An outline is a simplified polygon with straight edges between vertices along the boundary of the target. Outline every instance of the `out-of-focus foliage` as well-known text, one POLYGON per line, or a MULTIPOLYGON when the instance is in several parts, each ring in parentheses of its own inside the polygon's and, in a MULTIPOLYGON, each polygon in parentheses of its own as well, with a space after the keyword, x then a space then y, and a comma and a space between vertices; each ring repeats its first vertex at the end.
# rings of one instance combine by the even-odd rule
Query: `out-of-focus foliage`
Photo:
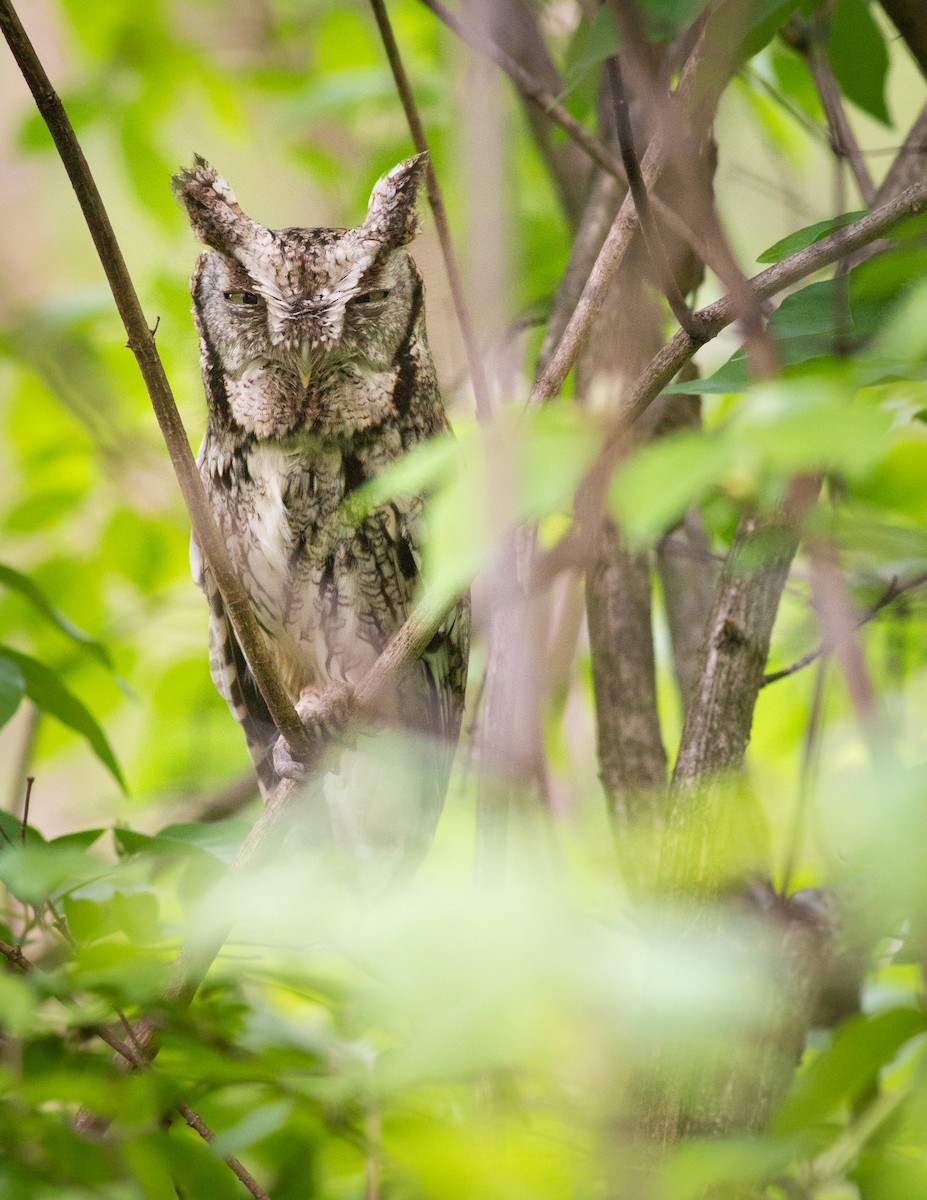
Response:
MULTIPOLYGON (((188 577, 186 519, 139 377, 50 141, 12 69, 0 77, 4 116, 0 329, 0 786, 0 940, 9 952, 0 975, 0 1196, 5 1200, 196 1200, 245 1194, 221 1158, 238 1155, 275 1200, 581 1198, 895 1200, 927 1194, 927 1069, 925 1047, 927 660, 923 592, 900 587, 927 571, 927 300, 923 225, 911 223, 876 256, 807 281, 783 300, 769 321, 784 371, 759 385, 733 333, 701 355, 706 428, 677 433, 630 453, 612 479, 608 503, 631 537, 653 541, 698 504, 720 557, 741 512, 777 504, 795 475, 827 474, 818 528, 836 541, 858 611, 899 590, 860 636, 891 735, 871 768, 840 680, 827 673, 815 752, 807 751, 814 668, 765 689, 755 716, 749 777, 714 794, 717 829, 698 884, 723 890, 765 873, 789 888, 827 885, 840 895, 853 1011, 837 1028, 819 1013, 803 1050, 771 1000, 781 983, 777 929, 735 898, 718 932, 666 911, 649 892, 658 834, 648 825, 613 846, 596 774, 587 640, 544 710, 550 812, 513 822, 506 887, 473 888, 474 785, 464 745, 433 852, 411 884, 372 901, 294 842, 271 867, 231 882, 223 874, 251 821, 205 822, 207 804, 249 771, 240 732, 208 679, 205 604, 188 577), (658 1164, 640 1159, 635 1121, 670 1060, 689 1098, 768 1068, 791 1080, 766 1132, 718 1139, 697 1128, 658 1164), (198 944, 234 918, 236 931, 190 1009, 160 998, 179 943, 198 944), (123 1022, 145 1011, 161 1018, 160 1053, 150 1071, 120 1071, 96 1029, 128 1038, 123 1022), (82 1104, 113 1124, 105 1141, 78 1137, 69 1121, 82 1104), (210 1146, 185 1127, 177 1105, 191 1105, 218 1135, 210 1146), (21 823, 26 775, 34 776, 28 825, 21 823), (17 945, 40 969, 16 966, 17 945)), ((272 226, 346 224, 361 218, 373 180, 410 152, 410 140, 367 6, 338 0, 60 3, 22 7, 101 185, 193 441, 203 429, 203 404, 186 281, 197 253, 166 182, 198 150, 231 180, 245 208, 272 226)), ((489 432, 472 424, 462 357, 429 217, 415 253, 429 284, 429 330, 458 437, 429 445, 355 497, 357 505, 414 488, 428 491, 425 579, 437 604, 492 565, 513 521, 537 520, 542 550, 572 527, 572 499, 609 433, 609 413, 561 402, 541 411, 509 410, 489 432)), ((520 396, 538 344, 530 317, 547 309, 568 256, 571 234, 521 112, 504 96, 496 110, 508 175, 489 206, 467 147, 475 65, 420 4, 398 0, 389 7, 423 116, 480 318, 479 236, 498 219, 508 295, 490 298, 512 324, 482 332, 520 396)), ((778 31, 816 5, 754 0, 737 35, 743 68, 721 105, 716 193, 742 263, 777 261, 855 217, 856 198, 833 186, 823 115, 805 60, 778 31)), ((876 151, 900 144, 922 98, 913 67, 876 4, 836 0, 825 50, 860 142, 876 151)), ((594 122, 595 74, 618 40, 607 13, 560 0, 535 5, 574 114, 594 122)), ((781 609, 770 668, 785 666, 817 644, 820 632, 801 564, 781 609)), ((701 0, 642 2, 647 36, 668 40, 703 12, 701 0)), ((664 618, 656 613, 660 709, 669 746, 680 720, 664 618)), ((580 585, 564 583, 566 613, 580 585)))

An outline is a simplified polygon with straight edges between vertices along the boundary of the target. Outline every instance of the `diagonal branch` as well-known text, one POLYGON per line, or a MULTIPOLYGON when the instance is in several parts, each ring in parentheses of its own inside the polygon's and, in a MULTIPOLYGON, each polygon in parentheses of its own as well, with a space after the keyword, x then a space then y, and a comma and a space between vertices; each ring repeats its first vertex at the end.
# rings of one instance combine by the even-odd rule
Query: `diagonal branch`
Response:
MULTIPOLYGON (((103 202, 68 117, 9 0, 0 0, 0 26, 53 138, 82 209, 160 425, 198 541, 222 595, 240 643, 278 729, 309 770, 318 765, 328 741, 326 711, 344 701, 335 688, 321 697, 317 727, 312 731, 305 729, 277 674, 258 625, 216 525, 151 332, 146 321, 103 202)), ((354 691, 353 703, 358 710, 372 712, 395 675, 427 647, 444 614, 420 604, 392 640, 354 691)), ((283 822, 295 805, 297 785, 286 779, 276 789, 242 847, 232 869, 242 872, 274 842, 283 822)), ((182 948, 164 999, 189 1003, 228 934, 207 948, 182 948)), ((139 1046, 147 1050, 156 1024, 146 1017, 135 1027, 139 1046)))
POLYGON ((128 337, 128 345, 135 356, 170 455, 196 537, 218 587, 240 643, 274 721, 296 752, 307 748, 307 738, 299 718, 280 681, 245 592, 235 572, 227 548, 217 528, 152 333, 148 325, 104 204, 68 117, 10 1, 0 0, 0 26, 52 137, 79 202, 128 337))
MULTIPOLYGON (((921 182, 911 186, 894 199, 863 217, 755 275, 747 283, 757 301, 766 300, 811 275, 879 239, 906 218, 927 211, 927 182, 921 182)), ((618 428, 610 437, 610 442, 616 440, 649 406, 652 401, 674 378, 678 372, 703 344, 715 337, 739 316, 737 302, 730 292, 694 314, 703 335, 698 344, 683 330, 678 331, 652 359, 628 394, 622 409, 618 428)))
MULTIPOLYGON (((523 98, 537 108, 547 119, 556 124, 587 154, 591 161, 624 186, 628 183, 623 163, 604 143, 586 130, 561 103, 510 55, 480 29, 462 20, 448 10, 440 0, 420 0, 434 15, 463 42, 495 63, 510 79, 523 98)), ((702 256, 704 251, 702 241, 673 208, 658 196, 653 196, 653 205, 667 225, 702 256)))
POLYGON ((820 25, 795 16, 791 19, 782 35, 804 60, 814 82, 828 125, 831 148, 837 157, 848 160, 863 202, 870 208, 875 203, 876 188, 845 111, 840 91, 829 62, 819 43, 820 25))
POLYGON ((876 204, 882 204, 894 198, 906 187, 923 179, 927 173, 927 104, 925 104, 915 120, 902 146, 879 187, 876 197, 876 204))
MULTIPOLYGON (((904 581, 893 579, 882 595, 871 605, 856 617, 856 629, 873 620, 885 608, 906 592, 919 588, 927 584, 927 571, 904 581)), ((764 687, 799 672, 816 661, 823 655, 828 654, 832 647, 822 642, 818 646, 801 657, 787 667, 764 675, 760 686, 764 687)))
POLYGON ((641 231, 654 274, 680 327, 695 338, 700 335, 673 273, 659 229, 653 215, 649 194, 641 172, 625 90, 620 60, 616 54, 606 60, 605 68, 613 104, 618 142, 630 192, 633 199, 641 231))
MULTIPOLYGON (((154 409, 200 547, 220 591, 239 642, 275 724, 297 756, 318 761, 320 739, 304 728, 271 660, 268 648, 215 522, 163 365, 98 189, 62 103, 52 85, 10 1, 0 0, 0 26, 51 134, 78 199, 154 409)), ((414 613, 355 691, 355 704, 360 708, 374 704, 393 675, 422 651, 439 625, 443 614, 418 612, 414 613)))
POLYGON ((457 318, 465 348, 475 396, 477 415, 483 422, 492 417, 492 405, 488 383, 465 293, 448 221, 441 188, 436 173, 428 141, 408 76, 406 72, 387 12, 384 0, 370 0, 371 5, 416 151, 427 154, 426 179, 427 195, 434 219, 457 318))

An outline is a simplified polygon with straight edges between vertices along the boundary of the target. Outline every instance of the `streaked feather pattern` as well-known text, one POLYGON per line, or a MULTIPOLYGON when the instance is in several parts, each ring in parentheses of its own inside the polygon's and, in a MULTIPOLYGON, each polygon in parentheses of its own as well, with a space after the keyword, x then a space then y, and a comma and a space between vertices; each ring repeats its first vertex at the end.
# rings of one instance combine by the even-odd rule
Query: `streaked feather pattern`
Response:
MULTIPOLYGON (((421 497, 388 501, 359 518, 345 500, 412 446, 447 429, 425 331, 422 280, 404 248, 415 232, 415 195, 424 165, 420 157, 406 161, 375 186, 365 224, 349 230, 265 229, 243 214, 228 186, 202 159, 174 178, 175 191, 187 207, 194 230, 212 249, 202 254, 191 282, 208 406, 207 429, 198 461, 216 518, 293 702, 322 692, 332 680, 357 684, 410 614, 419 582, 421 497)), ((420 856, 429 843, 442 805, 463 707, 469 635, 469 604, 463 598, 423 655, 397 682, 386 706, 388 725, 426 741, 433 749, 414 763, 415 786, 396 778, 396 759, 382 737, 363 732, 334 758, 320 788, 328 814, 327 833, 359 855, 407 862, 420 856)), ((276 782, 271 754, 277 734, 227 620, 220 597, 193 545, 193 571, 210 604, 210 661, 213 680, 242 727, 265 794, 276 782)))

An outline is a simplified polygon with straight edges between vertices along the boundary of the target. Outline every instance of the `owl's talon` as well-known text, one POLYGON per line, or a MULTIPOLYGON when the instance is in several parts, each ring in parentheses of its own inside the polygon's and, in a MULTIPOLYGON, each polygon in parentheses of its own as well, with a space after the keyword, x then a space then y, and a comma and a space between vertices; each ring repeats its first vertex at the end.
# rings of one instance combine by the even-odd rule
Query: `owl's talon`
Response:
POLYGON ((303 782, 316 764, 316 748, 319 742, 331 742, 342 735, 351 717, 353 708, 353 687, 346 683, 334 682, 322 694, 305 689, 296 705, 296 710, 312 743, 306 759, 296 756, 283 736, 278 738, 273 751, 273 768, 278 777, 291 779, 297 782, 303 782))

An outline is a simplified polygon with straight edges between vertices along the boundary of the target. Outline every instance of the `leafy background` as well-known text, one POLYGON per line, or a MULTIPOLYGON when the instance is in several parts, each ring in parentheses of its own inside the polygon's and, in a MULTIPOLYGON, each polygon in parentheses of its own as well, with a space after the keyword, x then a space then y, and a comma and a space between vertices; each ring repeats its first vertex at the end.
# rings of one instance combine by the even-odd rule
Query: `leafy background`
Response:
MULTIPOLYGON (((885 935, 858 1014, 833 1033, 820 1032, 766 1136, 686 1143, 644 1176, 620 1137, 653 1049, 684 1044, 694 1079, 720 1058, 749 1063, 773 965, 761 934, 701 941, 678 915, 631 911, 613 858, 597 776, 586 642, 545 714, 555 828, 528 814, 514 841, 508 889, 473 895, 473 756, 464 749, 433 855, 409 890, 373 907, 293 858, 229 891, 219 877, 255 810, 217 825, 205 821, 211 802, 250 787, 242 737, 208 678, 205 605, 188 577, 188 524, 141 384, 72 195, 22 82, 9 65, 0 78, 0 427, 0 750, 5 908, 0 937, 41 959, 43 974, 0 973, 1 1186, 10 1197, 241 1195, 221 1155, 244 1156, 274 1197, 368 1195, 373 1162, 388 1197, 601 1196, 637 1184, 668 1200, 700 1197, 719 1180, 755 1196, 912 1197, 925 1191, 922 928, 925 911, 922 795, 927 683, 923 600, 912 590, 865 628, 866 657, 892 731, 893 760, 871 767, 842 686, 828 685, 814 770, 802 763, 815 674, 811 669, 763 690, 754 723, 749 777, 724 796, 737 837, 717 837, 719 878, 766 860, 780 876, 794 855, 793 887, 848 880, 866 902, 859 926, 885 935), (155 1071, 117 1073, 86 1031, 120 1008, 133 1014, 157 1003, 173 946, 231 910, 241 918, 235 940, 192 1011, 173 1013, 155 1071), (81 1103, 118 1120, 108 1144, 78 1140, 63 1119, 81 1103), (221 1132, 211 1151, 178 1122, 167 1136, 161 1121, 183 1099, 221 1132), (77 945, 68 955, 50 933, 49 897, 77 945), (26 840, 20 826, 26 772, 35 775, 26 840)), ((410 152, 409 137, 368 9, 358 2, 23 4, 22 15, 59 89, 100 184, 194 444, 203 426, 203 403, 186 281, 197 251, 166 182, 198 150, 230 179, 245 208, 268 226, 357 222, 375 178, 410 152)), ((777 383, 752 387, 733 332, 700 354, 707 428, 644 447, 614 480, 610 502, 631 535, 654 537, 698 503, 720 552, 744 503, 769 501, 791 474, 823 467, 839 478, 843 505, 830 511, 861 605, 925 566, 927 305, 921 229, 912 228, 842 285, 818 279, 785 301, 771 321, 787 368, 777 383), (850 355, 833 353, 838 332, 859 338, 850 355)), ((571 240, 515 100, 415 2, 398 0, 389 7, 425 121, 484 338, 509 365, 511 396, 525 395, 541 331, 522 319, 547 310, 571 240), (499 191, 488 197, 473 154, 477 101, 487 93, 505 157, 499 191), (484 239, 505 250, 487 299, 484 239)), ((757 48, 725 95, 717 122, 719 210, 746 270, 796 248, 780 240, 861 204, 836 178, 819 103, 801 58, 774 34, 795 5, 758 5, 757 48)), ((415 252, 427 280, 430 341, 458 431, 457 447, 405 469, 434 487, 430 581, 446 591, 488 565, 497 546, 485 519, 486 449, 473 422, 465 368, 430 219, 415 252)), ((839 0, 832 10, 831 64, 876 175, 916 115, 924 84, 880 9, 861 0, 839 0)), ((553 537, 567 522, 572 491, 602 437, 596 417, 562 404, 506 432, 522 483, 512 509, 553 537)), ((574 115, 592 121, 595 69, 612 46, 610 30, 566 2, 539 6, 574 115)), ((770 668, 790 663, 819 636, 800 569, 781 609, 770 668)), ((665 622, 656 613, 660 703, 669 742, 681 724, 665 622)), ((646 6, 655 27, 682 28, 701 6, 664 1, 646 6)), ((699 302, 722 290, 709 276, 699 302)))

